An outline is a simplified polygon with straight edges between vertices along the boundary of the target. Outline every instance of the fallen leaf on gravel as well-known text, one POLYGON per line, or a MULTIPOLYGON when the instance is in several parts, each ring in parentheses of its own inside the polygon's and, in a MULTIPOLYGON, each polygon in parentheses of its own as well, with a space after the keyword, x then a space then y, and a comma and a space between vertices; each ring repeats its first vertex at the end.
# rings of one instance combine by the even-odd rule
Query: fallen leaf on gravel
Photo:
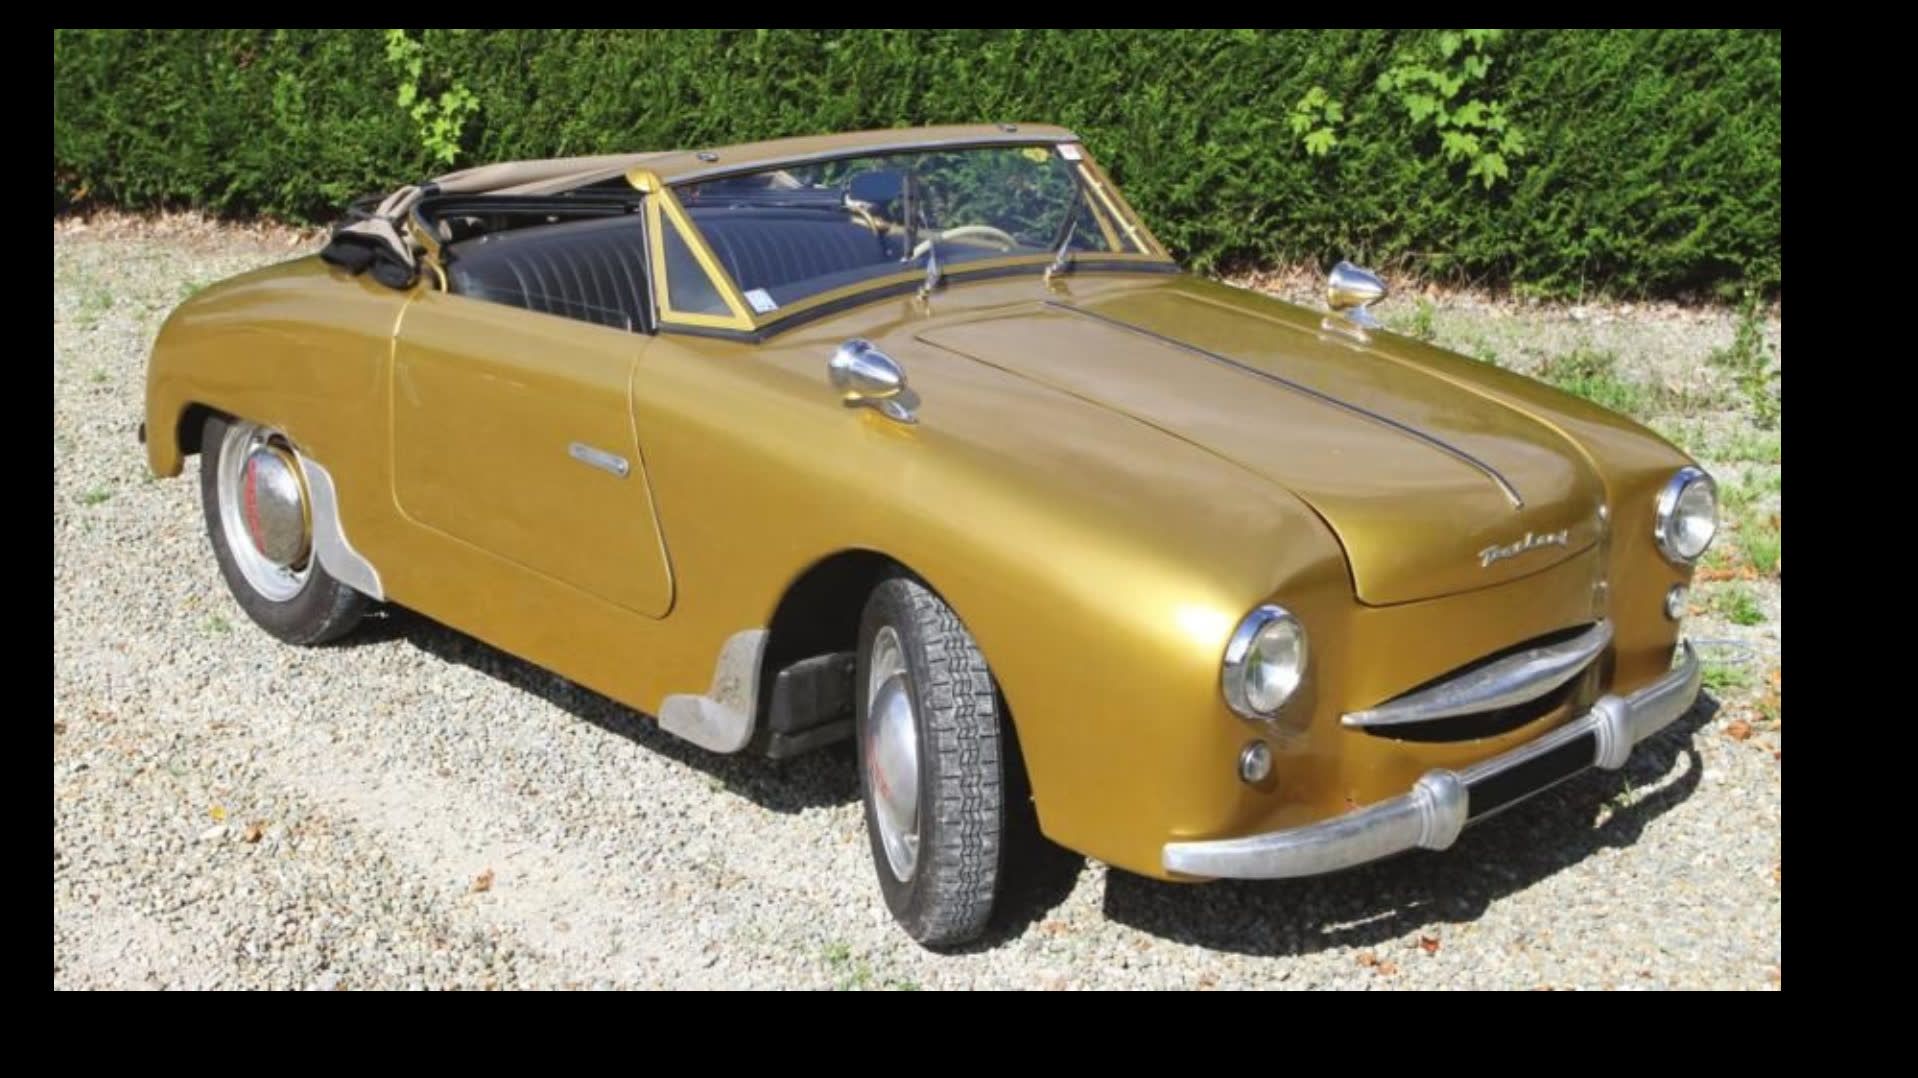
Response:
POLYGON ((1734 740, 1745 741, 1752 736, 1752 725, 1744 719, 1737 719, 1726 726, 1725 733, 1734 740))
POLYGON ((1201 989, 1211 989, 1216 987, 1217 983, 1217 979, 1216 975, 1208 971, 1200 975, 1197 980, 1197 986, 1201 989))
POLYGON ((222 822, 226 819, 227 813, 224 807, 216 804, 209 809, 209 814, 212 819, 217 822, 222 822))
POLYGON ((1366 951, 1361 953, 1357 957, 1358 963, 1362 966, 1371 967, 1376 966, 1380 963, 1377 957, 1372 951, 1366 951))
POLYGON ((1039 927, 1041 931, 1049 935, 1061 935, 1070 930, 1065 922, 1054 919, 1050 919, 1041 923, 1039 927))
POLYGON ((1418 941, 1418 946, 1428 954, 1435 954, 1439 951, 1441 943, 1437 937, 1427 936, 1421 936, 1418 941))
POLYGON ((264 833, 264 823, 256 821, 247 825, 241 835, 243 841, 250 844, 260 841, 264 833))
POLYGON ((493 884, 495 876, 494 871, 488 868, 475 877, 470 888, 471 893, 481 893, 489 891, 493 884))
POLYGON ((1378 963, 1377 970, 1379 974, 1389 976, 1394 975, 1398 972, 1398 968, 1396 964, 1388 961, 1378 963))
POLYGON ((1782 885, 1782 863, 1774 867, 1774 881, 1782 885))

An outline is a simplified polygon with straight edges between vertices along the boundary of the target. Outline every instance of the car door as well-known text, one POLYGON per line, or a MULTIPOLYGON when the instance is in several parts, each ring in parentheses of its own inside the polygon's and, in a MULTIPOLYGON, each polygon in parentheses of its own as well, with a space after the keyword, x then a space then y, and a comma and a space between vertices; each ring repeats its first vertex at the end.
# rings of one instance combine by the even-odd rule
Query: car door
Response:
POLYGON ((646 617, 664 617, 674 599, 670 567, 640 451, 642 435, 634 429, 630 382, 649 335, 461 295, 427 291, 410 304, 402 317, 391 367, 391 433, 395 500, 405 516, 420 524, 646 617))

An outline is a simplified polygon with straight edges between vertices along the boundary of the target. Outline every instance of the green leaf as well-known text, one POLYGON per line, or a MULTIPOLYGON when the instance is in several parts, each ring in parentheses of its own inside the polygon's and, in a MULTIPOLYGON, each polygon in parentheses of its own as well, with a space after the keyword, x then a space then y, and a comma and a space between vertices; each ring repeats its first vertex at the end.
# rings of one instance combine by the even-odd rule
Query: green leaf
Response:
POLYGON ((1473 158, 1479 153, 1480 145, 1477 137, 1469 133, 1457 130, 1447 130, 1441 134, 1442 147, 1447 160, 1454 161, 1473 158))

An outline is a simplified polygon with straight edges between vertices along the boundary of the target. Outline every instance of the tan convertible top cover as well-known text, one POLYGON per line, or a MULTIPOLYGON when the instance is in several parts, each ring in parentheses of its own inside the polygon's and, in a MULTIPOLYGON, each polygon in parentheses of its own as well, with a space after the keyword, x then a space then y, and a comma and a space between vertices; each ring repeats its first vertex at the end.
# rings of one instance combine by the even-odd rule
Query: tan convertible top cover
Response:
POLYGON ((426 185, 410 185, 399 189, 382 202, 370 218, 342 227, 339 231, 368 239, 380 244, 409 269, 417 265, 412 244, 400 232, 400 222, 430 186, 446 193, 533 195, 557 193, 611 179, 662 155, 657 152, 590 156, 496 163, 453 172, 433 179, 426 185))
POLYGON ((611 179, 667 154, 659 153, 637 153, 576 157, 531 161, 503 162, 466 169, 435 178, 431 183, 448 193, 484 193, 526 195, 552 194, 611 179))
POLYGON ((417 268, 417 254, 403 231, 405 217, 429 187, 445 193, 523 195, 555 194, 608 180, 645 165, 668 182, 716 170, 821 157, 861 150, 877 151, 993 143, 1074 142, 1078 137, 1064 128, 1042 125, 1001 124, 930 127, 783 139, 698 151, 672 151, 588 156, 497 163, 461 170, 397 190, 366 217, 338 229, 327 253, 363 270, 369 257, 381 259, 408 284, 417 268), (357 247, 357 257, 349 257, 346 248, 357 247))

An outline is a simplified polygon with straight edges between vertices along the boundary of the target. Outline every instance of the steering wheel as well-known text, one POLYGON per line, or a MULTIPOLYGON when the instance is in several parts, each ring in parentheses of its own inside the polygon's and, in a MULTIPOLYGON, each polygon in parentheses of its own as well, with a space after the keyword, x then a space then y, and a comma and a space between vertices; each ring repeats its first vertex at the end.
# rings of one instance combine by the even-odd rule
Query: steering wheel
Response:
POLYGON ((915 246, 908 260, 915 260, 925 254, 935 241, 981 240, 998 245, 1005 251, 1011 251, 1020 246, 1019 241, 1001 229, 987 225, 966 225, 944 230, 922 240, 915 246))

